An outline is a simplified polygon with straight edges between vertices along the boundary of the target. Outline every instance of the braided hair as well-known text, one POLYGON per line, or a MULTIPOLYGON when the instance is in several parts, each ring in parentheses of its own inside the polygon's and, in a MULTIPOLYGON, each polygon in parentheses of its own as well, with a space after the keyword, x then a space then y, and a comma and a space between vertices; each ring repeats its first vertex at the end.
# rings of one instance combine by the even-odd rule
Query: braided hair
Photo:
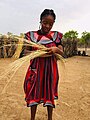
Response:
POLYGON ((48 15, 52 15, 55 21, 56 17, 56 16, 53 10, 51 9, 46 9, 41 13, 40 18, 41 22, 43 18, 44 17, 48 15))

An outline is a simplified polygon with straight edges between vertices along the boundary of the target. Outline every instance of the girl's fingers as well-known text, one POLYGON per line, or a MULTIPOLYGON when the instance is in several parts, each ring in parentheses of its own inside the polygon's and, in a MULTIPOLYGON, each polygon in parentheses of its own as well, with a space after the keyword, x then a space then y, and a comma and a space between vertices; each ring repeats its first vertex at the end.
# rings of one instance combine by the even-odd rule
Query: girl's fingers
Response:
POLYGON ((46 50, 47 52, 51 51, 51 48, 47 48, 46 50))

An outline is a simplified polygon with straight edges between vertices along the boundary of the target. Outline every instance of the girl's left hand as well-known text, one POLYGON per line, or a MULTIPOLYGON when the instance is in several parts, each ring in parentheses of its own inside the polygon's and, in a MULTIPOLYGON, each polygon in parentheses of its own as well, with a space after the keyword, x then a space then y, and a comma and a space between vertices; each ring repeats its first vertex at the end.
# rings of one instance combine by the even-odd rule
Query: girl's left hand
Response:
POLYGON ((63 56, 63 48, 60 44, 58 47, 53 47, 47 48, 48 53, 47 54, 51 55, 55 53, 57 53, 63 56))

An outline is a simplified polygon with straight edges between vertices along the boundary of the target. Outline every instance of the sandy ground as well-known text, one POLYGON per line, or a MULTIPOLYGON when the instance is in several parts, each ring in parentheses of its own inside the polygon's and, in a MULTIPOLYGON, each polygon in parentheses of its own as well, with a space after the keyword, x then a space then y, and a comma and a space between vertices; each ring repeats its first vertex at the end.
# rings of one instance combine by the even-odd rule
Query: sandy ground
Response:
MULTIPOLYGON (((58 69, 61 70, 61 78, 59 82, 59 91, 58 89, 59 94, 59 98, 57 102, 56 103, 56 108, 54 109, 53 116, 53 120, 90 120, 90 57, 87 57, 78 56, 66 59, 65 60, 65 70, 62 66, 58 69)), ((2 78, 4 79, 0 79, 0 120, 30 120, 30 111, 28 107, 27 109, 24 99, 23 84, 26 71, 29 64, 29 61, 28 61, 19 68, 12 79, 4 77, 2 78)), ((36 116, 36 120, 47 120, 47 109, 40 104, 38 107, 37 113, 36 116)), ((3 71, 5 75, 5 69, 7 65, 7 68, 9 64, 15 60, 11 59, 0 59, 0 78, 3 71)))

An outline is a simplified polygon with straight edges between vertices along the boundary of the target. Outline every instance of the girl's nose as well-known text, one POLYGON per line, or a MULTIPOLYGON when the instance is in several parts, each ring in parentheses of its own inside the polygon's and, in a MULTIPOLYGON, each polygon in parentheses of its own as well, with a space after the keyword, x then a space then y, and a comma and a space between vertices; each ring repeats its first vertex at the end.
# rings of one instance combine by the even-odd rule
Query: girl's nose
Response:
POLYGON ((45 25, 47 26, 45 27, 50 28, 50 25, 48 24, 45 25))

